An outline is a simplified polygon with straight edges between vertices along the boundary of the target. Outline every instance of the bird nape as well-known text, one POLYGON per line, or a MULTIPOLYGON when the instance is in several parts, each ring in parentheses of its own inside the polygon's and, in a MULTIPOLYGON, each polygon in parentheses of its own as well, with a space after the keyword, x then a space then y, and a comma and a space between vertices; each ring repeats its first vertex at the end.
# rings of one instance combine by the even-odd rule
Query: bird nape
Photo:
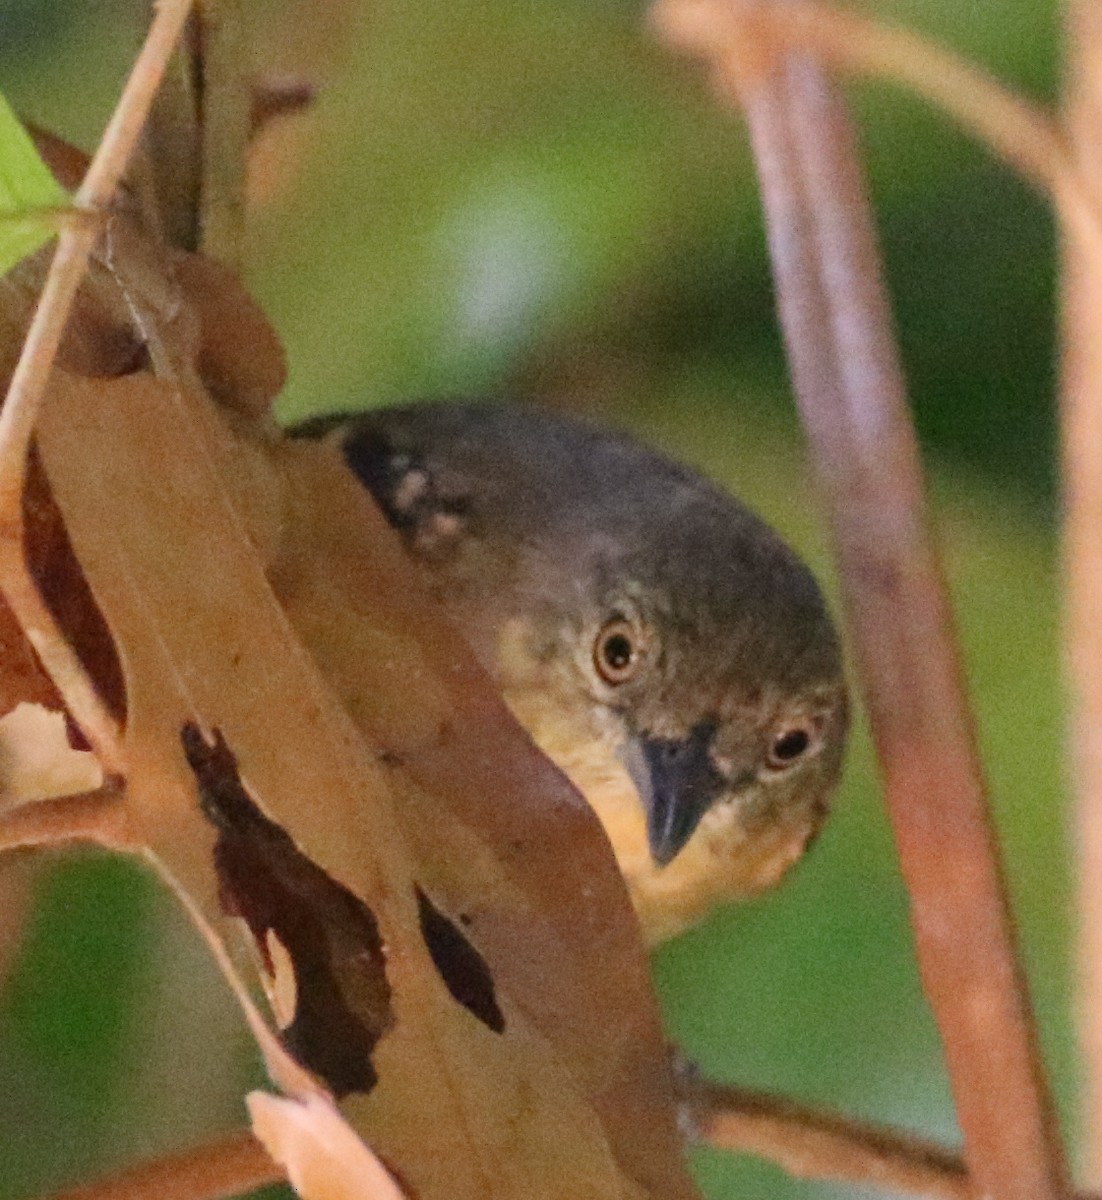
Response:
POLYGON ((568 775, 597 813, 611 841, 647 938, 652 944, 678 932, 724 901, 749 895, 776 882, 801 855, 824 821, 840 772, 849 724, 839 637, 809 569, 769 526, 736 498, 691 469, 625 435, 544 410, 503 404, 427 403, 314 419, 291 431, 296 436, 336 439, 355 476, 368 488, 517 716, 538 745, 568 775))

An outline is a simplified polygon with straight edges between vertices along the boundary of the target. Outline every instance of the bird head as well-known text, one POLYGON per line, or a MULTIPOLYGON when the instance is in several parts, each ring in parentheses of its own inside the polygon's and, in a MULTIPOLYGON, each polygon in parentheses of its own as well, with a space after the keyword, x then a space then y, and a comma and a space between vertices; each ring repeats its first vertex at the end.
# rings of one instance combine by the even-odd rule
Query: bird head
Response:
POLYGON ((751 844, 756 833, 802 813, 802 844, 817 830, 840 772, 849 719, 839 642, 819 588, 806 566, 764 522, 724 493, 695 483, 653 505, 602 506, 601 520, 579 520, 571 546, 532 547, 530 563, 519 572, 535 581, 511 636, 526 643, 512 661, 538 665, 537 678, 518 679, 514 668, 512 694, 535 688, 545 712, 533 714, 520 696, 522 716, 575 779, 603 818, 601 777, 610 778, 609 762, 619 763, 635 787, 653 867, 664 868, 673 862, 697 834, 735 832, 751 844), (565 561, 573 566, 559 586, 548 588, 546 574, 565 561), (602 762, 584 760, 569 747, 601 747, 602 762))
POLYGON ((570 777, 603 823, 650 941, 660 940, 700 918, 714 905, 768 887, 797 859, 821 824, 841 767, 847 728, 847 703, 838 638, 813 575, 775 532, 738 500, 697 473, 625 435, 542 410, 497 405, 447 404, 408 407, 316 422, 299 433, 338 437, 350 466, 377 500, 520 721, 545 753, 570 777))

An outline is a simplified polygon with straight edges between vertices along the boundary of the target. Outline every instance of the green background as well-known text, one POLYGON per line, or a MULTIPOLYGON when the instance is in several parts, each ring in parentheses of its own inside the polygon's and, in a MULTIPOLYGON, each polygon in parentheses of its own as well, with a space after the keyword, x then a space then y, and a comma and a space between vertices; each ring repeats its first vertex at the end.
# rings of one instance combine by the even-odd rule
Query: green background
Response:
MULTIPOLYGON (((622 0, 400 0, 315 4, 255 6, 257 68, 307 69, 325 85, 312 114, 271 132, 264 194, 251 223, 248 279, 288 346, 292 378, 280 410, 287 417, 425 395, 490 393, 569 407, 628 425, 731 485, 788 535, 830 581, 824 537, 785 378, 746 136, 736 118, 717 107, 698 68, 667 55, 645 31, 642 6, 622 0)), ((1074 1121, 1075 1060, 1069 1009, 1070 886, 1062 762, 1054 508, 1054 242, 1045 204, 936 114, 886 87, 853 86, 918 426, 923 440, 1042 1034, 1068 1130, 1074 1121)), ((130 866, 89 856, 37 875, 39 905, 0 1006, 0 1195, 23 1196, 241 1120, 240 1086, 256 1073, 246 1051, 226 1053, 236 1021, 197 944, 146 879, 130 866)), ((785 1092, 951 1139, 957 1138, 935 1031, 916 977, 902 891, 864 732, 859 728, 833 823, 782 891, 718 917, 659 952, 655 970, 671 1033, 715 1077, 785 1092)), ((142 33, 141 4, 0 0, 0 88, 22 114, 88 146, 97 138, 142 33)), ((1015 0, 983 5, 898 0, 875 10, 941 37, 1041 100, 1054 97, 1058 32, 1050 4, 1015 0)), ((769 1165, 702 1151, 694 1160, 709 1198, 852 1196, 858 1190, 791 1181, 769 1165)))

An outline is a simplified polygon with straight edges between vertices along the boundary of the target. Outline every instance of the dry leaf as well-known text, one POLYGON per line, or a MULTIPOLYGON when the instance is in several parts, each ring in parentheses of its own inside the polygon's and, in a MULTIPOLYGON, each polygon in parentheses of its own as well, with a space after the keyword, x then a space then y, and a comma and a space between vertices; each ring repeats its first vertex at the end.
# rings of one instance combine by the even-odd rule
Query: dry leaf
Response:
MULTIPOLYGON (((142 366, 144 356, 143 342, 132 327, 130 312, 121 289, 102 263, 94 264, 79 292, 59 353, 58 363, 74 373, 107 377, 121 375, 142 366)), ((31 319, 52 253, 51 245, 25 259, 0 280, 0 379, 10 377, 31 319)))
POLYGON ((668 1164, 679 1163, 678 1135, 669 1123, 665 1056, 638 928, 606 839, 594 828, 592 811, 521 731, 452 629, 442 624, 384 519, 331 445, 291 441, 272 451, 291 487, 285 554, 272 572, 276 593, 349 713, 377 750, 401 799, 398 809, 405 832, 426 870, 420 882, 449 913, 459 917, 491 964, 499 986, 523 997, 533 1020, 554 1037, 621 1154, 642 1179, 659 1181, 662 1194, 680 1194, 668 1164))
MULTIPOLYGON (((572 843, 554 832, 556 792, 532 794, 533 750, 491 703, 480 721, 462 713, 465 690, 482 678, 465 665, 459 642, 444 687, 409 630, 371 630, 361 609, 354 622, 387 651, 374 685, 385 721, 400 702, 407 710, 383 757, 404 753, 453 782, 430 793, 371 756, 294 638, 224 494, 191 397, 141 374, 109 383, 57 376, 39 432, 42 460, 86 577, 116 641, 126 682, 128 789, 132 831, 228 943, 241 935, 228 917, 243 916, 259 946, 272 928, 294 958, 298 996, 292 1048, 347 1101, 354 1123, 421 1196, 519 1196, 538 1178, 551 1196, 687 1195, 670 1108, 660 1101, 665 1058, 626 899, 588 906, 582 891, 619 887, 607 848, 570 828, 593 820, 549 767, 572 843), (489 963, 505 1028, 458 1001, 425 939, 418 889, 455 915, 454 931, 489 963), (499 863, 475 820, 515 836, 499 863), (511 728, 521 756, 483 765, 503 749, 501 727, 511 728), (596 988, 574 959, 582 959, 606 984, 596 988), (496 789, 471 796, 456 780, 496 789), (655 1179, 663 1142, 668 1152, 663 1179, 655 1179), (594 1015, 593 995, 617 1000, 594 1015), (473 919, 470 936, 459 932, 460 912, 473 919), (404 659, 414 673, 385 678, 404 659), (410 696, 423 715, 411 732, 410 696), (526 802, 537 810, 531 825, 520 818, 526 802), (553 872, 554 895, 538 894, 553 872), (639 1137, 641 1109, 652 1119, 639 1137)), ((339 561, 318 574, 340 578, 339 561)))
POLYGON ((174 256, 175 275, 199 317, 200 337, 198 371, 213 399, 250 417, 263 417, 269 412, 272 402, 286 382, 286 365, 282 346, 267 320, 236 277, 228 268, 197 255, 179 253, 174 256))
MULTIPOLYGON (((234 431, 224 409, 258 415, 283 376, 277 343, 252 306, 226 339, 241 292, 222 272, 157 247, 131 214, 109 219, 92 289, 119 290, 151 371, 55 370, 37 436, 38 459, 27 509, 28 556, 38 585, 123 727, 127 826, 197 921, 240 1001, 278 1084, 298 1099, 321 1096, 315 1077, 340 1096, 351 1121, 418 1197, 689 1197, 695 1194, 683 1162, 665 1049, 638 930, 611 852, 591 811, 519 729, 455 632, 436 614, 391 532, 331 447, 279 442, 258 422, 234 431), (258 980, 273 998, 281 1041, 250 998, 258 980)), ((91 357, 119 331, 117 296, 74 330, 91 357)))

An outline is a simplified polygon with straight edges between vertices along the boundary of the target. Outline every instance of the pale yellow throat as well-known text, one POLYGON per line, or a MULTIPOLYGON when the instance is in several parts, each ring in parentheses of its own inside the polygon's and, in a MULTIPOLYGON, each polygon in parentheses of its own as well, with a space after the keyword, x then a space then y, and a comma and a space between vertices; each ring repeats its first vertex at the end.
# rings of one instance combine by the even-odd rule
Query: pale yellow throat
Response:
POLYGON ((569 716, 538 689, 524 688, 504 692, 508 704, 539 746, 572 781, 597 814, 611 842, 648 944, 655 945, 697 922, 719 904, 746 897, 773 885, 802 854, 815 821, 808 811, 770 814, 768 821, 756 820, 752 833, 745 828, 737 805, 719 805, 707 814, 685 848, 665 867, 656 866, 648 848, 644 809, 636 789, 610 742, 599 737, 580 714, 569 716))

